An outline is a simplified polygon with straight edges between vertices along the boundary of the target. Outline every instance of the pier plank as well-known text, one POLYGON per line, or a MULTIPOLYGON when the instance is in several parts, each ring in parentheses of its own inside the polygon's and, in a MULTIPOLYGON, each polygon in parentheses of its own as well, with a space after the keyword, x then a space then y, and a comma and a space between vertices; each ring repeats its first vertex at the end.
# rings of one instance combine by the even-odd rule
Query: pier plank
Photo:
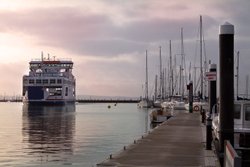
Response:
MULTIPOLYGON (((125 150, 117 154, 112 156, 112 159, 108 159, 96 165, 99 167, 112 166, 126 167, 139 166, 143 166, 147 167, 152 166, 156 167, 177 166, 206 166, 206 158, 207 154, 204 143, 205 141, 203 133, 204 127, 200 120, 200 113, 187 113, 183 111, 176 111, 175 116, 162 124, 142 139, 131 145, 125 150)), ((210 154, 209 157, 212 161, 215 161, 215 157, 210 154)), ((209 162, 211 167, 215 163, 209 162)))

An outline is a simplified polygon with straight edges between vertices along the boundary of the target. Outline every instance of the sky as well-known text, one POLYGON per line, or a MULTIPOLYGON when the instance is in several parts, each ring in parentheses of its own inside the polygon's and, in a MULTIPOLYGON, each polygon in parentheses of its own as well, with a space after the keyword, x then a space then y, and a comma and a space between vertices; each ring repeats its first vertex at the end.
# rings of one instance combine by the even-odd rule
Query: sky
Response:
POLYGON ((219 55, 219 26, 227 21, 235 26, 235 52, 240 51, 240 93, 245 93, 246 85, 246 77, 249 73, 250 33, 249 29, 250 25, 249 0, 167 0, 88 0, 0 0, 0 95, 21 95, 22 89, 22 76, 28 74, 30 59, 40 58, 42 52, 58 58, 70 58, 74 63, 73 73, 76 78, 78 95, 118 96, 128 96, 137 97, 142 95, 142 85, 145 81, 145 51, 148 50, 149 94, 153 93, 154 78, 159 70, 159 45, 162 49, 163 65, 166 67, 169 54, 169 40, 172 40, 172 51, 178 62, 181 45, 180 29, 183 28, 184 46, 185 57, 187 66, 198 66, 199 59, 198 46, 199 18, 202 14, 206 59, 218 65, 219 55))

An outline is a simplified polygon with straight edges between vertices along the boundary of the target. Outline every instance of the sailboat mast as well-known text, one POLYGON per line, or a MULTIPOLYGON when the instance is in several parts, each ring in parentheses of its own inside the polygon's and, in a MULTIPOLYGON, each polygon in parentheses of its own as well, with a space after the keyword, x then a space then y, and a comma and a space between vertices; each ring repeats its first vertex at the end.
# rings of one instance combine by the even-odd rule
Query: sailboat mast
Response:
POLYGON ((154 99, 155 101, 158 95, 157 92, 157 84, 158 76, 156 74, 155 79, 155 99, 154 99))
POLYGON ((179 95, 180 95, 182 91, 180 90, 182 90, 181 81, 181 74, 182 68, 180 64, 179 75, 179 95))
POLYGON ((174 89, 174 94, 177 93, 178 93, 177 90, 178 87, 177 86, 178 82, 177 84, 178 80, 177 82, 178 79, 177 74, 178 76, 177 71, 177 66, 176 55, 174 55, 174 73, 173 71, 174 75, 174 87, 173 91, 174 89))
POLYGON ((202 57, 202 16, 200 16, 200 78, 201 84, 200 97, 203 98, 203 71, 202 60, 203 62, 202 57))
POLYGON ((169 48, 170 62, 170 96, 173 96, 173 91, 174 85, 173 84, 174 82, 173 77, 173 73, 172 58, 172 53, 171 40, 169 42, 169 48))
POLYGON ((196 91, 198 86, 198 84, 196 80, 197 80, 197 74, 196 76, 197 73, 196 72, 199 67, 193 67, 194 69, 194 85, 193 83, 194 87, 194 95, 197 95, 196 91))
POLYGON ((192 66, 190 61, 189 70, 189 74, 188 76, 189 80, 189 84, 191 80, 191 70, 192 66))
POLYGON ((162 97, 163 87, 162 83, 163 79, 162 70, 162 64, 161 49, 161 45, 159 48, 160 63, 160 69, 159 73, 160 71, 159 75, 160 73, 159 86, 159 93, 161 99, 162 97))
POLYGON ((184 50, 183 35, 183 28, 181 28, 181 66, 180 71, 181 69, 180 74, 180 82, 181 90, 180 94, 181 94, 183 98, 184 96, 184 78, 183 74, 184 66, 184 50))
POLYGON ((146 51, 146 76, 145 89, 146 89, 145 93, 145 97, 148 102, 148 60, 147 49, 146 51))

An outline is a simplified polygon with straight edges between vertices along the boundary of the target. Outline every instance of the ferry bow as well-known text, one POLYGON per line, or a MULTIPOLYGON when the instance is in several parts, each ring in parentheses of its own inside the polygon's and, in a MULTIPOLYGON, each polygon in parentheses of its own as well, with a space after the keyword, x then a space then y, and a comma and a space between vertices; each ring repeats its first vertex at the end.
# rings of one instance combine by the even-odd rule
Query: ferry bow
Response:
POLYGON ((49 57, 44 59, 42 55, 41 59, 31 60, 29 63, 29 74, 23 76, 23 102, 30 104, 57 104, 74 103, 76 95, 75 92, 75 87, 76 83, 75 78, 72 73, 73 66, 73 62, 70 60, 61 60, 54 58, 52 59, 48 56, 49 57))

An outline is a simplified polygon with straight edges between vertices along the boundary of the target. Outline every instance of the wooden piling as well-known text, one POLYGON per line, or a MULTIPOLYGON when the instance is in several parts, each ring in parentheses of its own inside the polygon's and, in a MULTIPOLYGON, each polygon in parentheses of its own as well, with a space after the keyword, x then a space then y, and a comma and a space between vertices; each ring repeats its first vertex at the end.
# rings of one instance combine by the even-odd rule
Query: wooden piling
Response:
POLYGON ((224 140, 229 140, 233 145, 234 141, 234 134, 233 136, 234 128, 234 120, 233 116, 234 100, 234 26, 231 24, 226 22, 226 23, 220 26, 219 39, 219 49, 220 71, 219 76, 220 74, 220 82, 219 86, 220 94, 220 103, 219 108, 220 122, 219 120, 221 131, 219 135, 220 141, 220 152, 223 153, 224 151, 224 140))

